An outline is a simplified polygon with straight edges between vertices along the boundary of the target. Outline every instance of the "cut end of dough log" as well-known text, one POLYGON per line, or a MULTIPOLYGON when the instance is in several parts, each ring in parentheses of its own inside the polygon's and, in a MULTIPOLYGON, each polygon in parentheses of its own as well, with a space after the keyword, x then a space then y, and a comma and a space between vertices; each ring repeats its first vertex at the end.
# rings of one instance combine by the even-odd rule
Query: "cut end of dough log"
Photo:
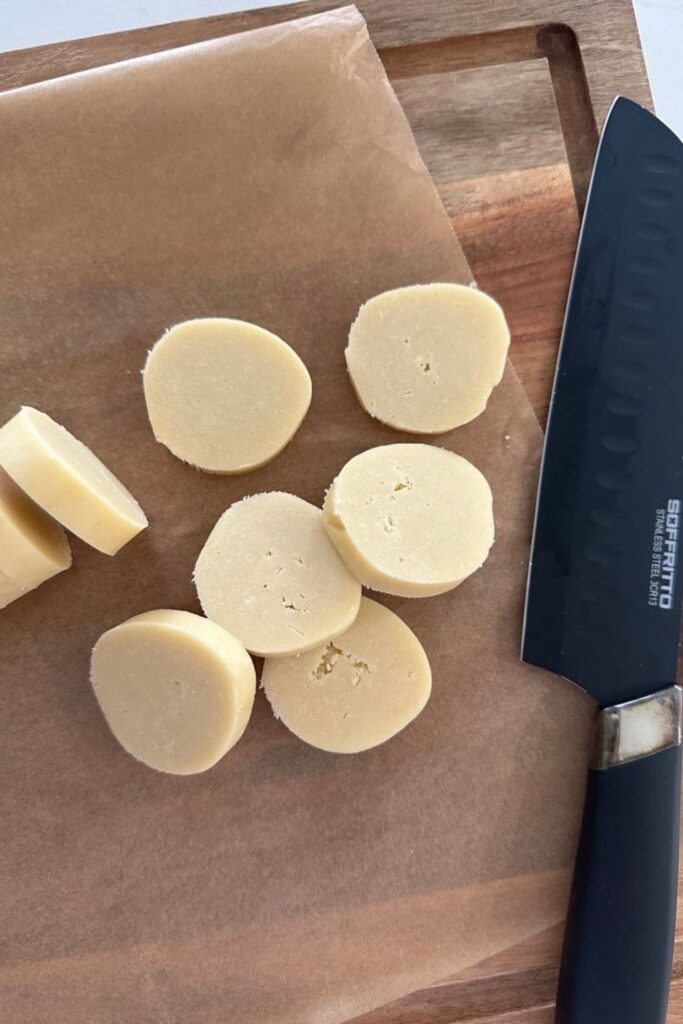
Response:
POLYGON ((360 583, 347 568, 326 534, 320 510, 297 496, 281 492, 270 492, 250 496, 234 504, 220 517, 199 556, 195 569, 195 581, 200 602, 206 615, 238 637, 249 651, 262 656, 281 657, 309 650, 345 631, 357 616, 361 595, 360 583))
POLYGON ((286 446, 300 426, 310 405, 312 389, 309 373, 296 352, 279 337, 256 325, 233 319, 207 318, 180 323, 167 331, 150 352, 143 373, 144 392, 150 422, 156 439, 182 460, 198 468, 214 473, 235 474, 250 471, 270 461, 286 446))
POLYGON ((0 468, 0 607, 4 607, 70 566, 71 562, 71 553, 67 538, 61 527, 25 494, 4 471, 0 468))
POLYGON ((97 701, 116 739, 132 757, 159 771, 182 775, 196 774, 210 768, 238 742, 250 719, 255 693, 255 673, 252 661, 242 645, 218 625, 187 611, 157 610, 138 615, 104 633, 94 647, 91 666, 91 681, 97 701))
POLYGON ((404 598, 436 596, 457 586, 483 564, 495 539, 491 490, 483 474, 467 460, 445 449, 424 444, 395 444, 370 449, 354 457, 343 467, 326 495, 322 512, 326 531, 348 567, 365 587, 404 598))
POLYGON ((363 598, 355 623, 339 638, 298 657, 265 660, 262 684, 276 716, 300 739, 325 751, 348 754, 367 750, 385 742, 407 726, 425 707, 431 693, 431 671, 427 657, 417 637, 397 615, 373 600, 363 598))
POLYGON ((509 331, 502 308, 489 296, 473 287, 448 282, 399 288, 373 297, 362 306, 350 330, 346 358, 348 370, 359 400, 369 414, 395 429, 415 433, 431 434, 445 432, 474 419, 484 410, 493 389, 502 378, 510 339, 509 331))
POLYGON ((30 498, 65 528, 98 550, 111 556, 147 526, 146 516, 133 496, 92 451, 48 415, 30 407, 23 408, 0 429, 0 465, 30 498))

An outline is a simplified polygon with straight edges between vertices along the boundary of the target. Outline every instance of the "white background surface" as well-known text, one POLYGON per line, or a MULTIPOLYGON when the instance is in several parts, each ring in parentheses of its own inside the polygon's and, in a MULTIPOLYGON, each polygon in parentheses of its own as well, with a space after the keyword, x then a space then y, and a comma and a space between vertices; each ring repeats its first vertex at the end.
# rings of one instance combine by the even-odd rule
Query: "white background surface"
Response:
MULTIPOLYGON (((104 33, 249 8, 272 6, 283 0, 0 0, 0 50, 9 50, 104 33)), ((634 0, 657 113, 683 138, 683 0, 634 0)), ((597 7, 602 0, 594 0, 597 7)), ((421 0, 408 0, 417 4, 421 0)))

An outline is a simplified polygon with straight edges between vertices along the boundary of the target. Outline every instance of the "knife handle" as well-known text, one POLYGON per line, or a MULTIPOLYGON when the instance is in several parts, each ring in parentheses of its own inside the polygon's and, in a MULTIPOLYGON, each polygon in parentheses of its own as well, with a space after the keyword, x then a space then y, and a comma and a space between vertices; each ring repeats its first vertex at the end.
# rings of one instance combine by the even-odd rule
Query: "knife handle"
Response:
POLYGON ((647 698, 603 710, 598 731, 598 766, 589 770, 585 807, 567 919, 555 1015, 555 1024, 665 1024, 670 980, 675 922, 678 869, 681 754, 680 735, 680 688, 673 687, 647 698), (638 743, 656 747, 654 753, 635 753, 638 743), (639 728, 637 715, 627 721, 631 709, 641 714, 639 728))

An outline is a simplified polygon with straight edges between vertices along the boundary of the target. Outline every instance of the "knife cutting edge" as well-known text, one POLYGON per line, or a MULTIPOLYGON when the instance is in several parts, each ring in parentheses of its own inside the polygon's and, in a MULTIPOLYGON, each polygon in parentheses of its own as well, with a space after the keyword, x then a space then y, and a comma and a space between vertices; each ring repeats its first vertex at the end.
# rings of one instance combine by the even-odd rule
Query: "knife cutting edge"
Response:
POLYGON ((596 699, 599 707, 581 832, 568 913, 557 1000, 556 1024, 664 1024, 671 971, 678 867, 681 748, 681 689, 675 685, 680 631, 683 571, 679 556, 683 535, 683 144, 655 115, 619 96, 609 112, 599 144, 572 277, 546 433, 529 574, 522 658, 577 683, 596 699))

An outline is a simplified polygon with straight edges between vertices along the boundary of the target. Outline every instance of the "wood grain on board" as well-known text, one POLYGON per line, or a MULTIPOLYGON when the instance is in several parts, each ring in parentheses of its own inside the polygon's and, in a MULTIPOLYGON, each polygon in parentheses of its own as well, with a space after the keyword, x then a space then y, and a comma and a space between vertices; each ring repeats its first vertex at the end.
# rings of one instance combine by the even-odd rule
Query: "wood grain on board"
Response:
MULTIPOLYGON (((357 0, 413 128, 421 150, 480 286, 495 295, 506 308, 513 333, 512 359, 540 420, 544 419, 579 222, 599 128, 617 92, 649 106, 651 99, 630 0, 531 0, 523 5, 505 0, 421 0, 357 0)), ((562 929, 554 928, 436 985, 355 1020, 358 1024, 550 1024, 562 929)), ((292 6, 225 15, 16 52, 0 56, 0 89, 12 88, 112 62, 254 28, 340 6, 335 0, 312 0, 292 6)), ((683 1024, 683 933, 678 928, 669 1024, 683 1024)))
POLYGON ((540 419, 545 417, 579 219, 548 62, 541 58, 522 62, 392 79, 421 151, 480 286, 495 296, 505 308, 513 334, 512 360, 540 419))

